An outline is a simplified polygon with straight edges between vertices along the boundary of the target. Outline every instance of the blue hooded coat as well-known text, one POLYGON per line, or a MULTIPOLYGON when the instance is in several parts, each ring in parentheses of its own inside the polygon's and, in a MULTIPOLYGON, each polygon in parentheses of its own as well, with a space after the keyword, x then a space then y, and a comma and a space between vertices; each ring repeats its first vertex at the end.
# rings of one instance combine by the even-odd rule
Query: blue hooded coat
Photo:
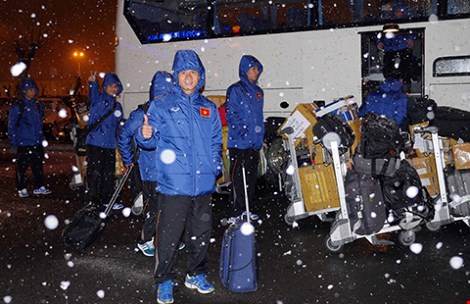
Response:
POLYGON ((380 85, 379 89, 370 93, 363 102, 359 109, 359 116, 361 117, 370 112, 386 116, 396 121, 399 126, 403 126, 406 122, 407 114, 407 96, 402 92, 403 84, 399 80, 392 78, 388 78, 380 85))
POLYGON ((35 98, 38 94, 39 90, 34 80, 30 78, 22 79, 20 86, 21 94, 20 100, 10 107, 8 119, 8 135, 10 142, 13 147, 24 146, 41 146, 44 139, 43 132, 44 107, 41 102, 38 102, 35 98), (27 99, 24 94, 24 90, 35 88, 36 90, 36 94, 32 100, 27 99))
POLYGON ((122 118, 122 105, 116 101, 116 97, 106 93, 105 88, 106 86, 114 83, 118 85, 118 91, 116 95, 119 95, 123 89, 122 85, 116 74, 112 73, 106 73, 102 86, 102 92, 99 91, 98 86, 98 81, 89 82, 89 97, 91 108, 88 122, 88 126, 90 126, 107 113, 114 108, 114 112, 110 115, 88 134, 86 141, 87 144, 109 149, 115 149, 117 141, 116 136, 116 132, 118 125, 122 118))
MULTIPOLYGON (((144 106, 140 105, 137 109, 130 113, 129 117, 120 129, 118 140, 118 147, 124 164, 128 165, 134 162, 134 157, 133 140, 135 145, 139 150, 139 155, 138 162, 142 181, 156 181, 156 154, 155 149, 147 150, 138 145, 134 137, 140 126, 141 127, 144 120, 144 106)), ((172 92, 173 88, 172 75, 166 72, 159 71, 153 76, 151 87, 149 92, 150 98, 146 106, 149 107, 151 103, 156 102, 164 96, 172 92)))
POLYGON ((381 37, 376 40, 376 43, 382 42, 384 46, 384 51, 386 52, 399 51, 407 49, 409 47, 407 41, 408 40, 416 40, 416 35, 408 33, 409 34, 401 33, 394 34, 396 35, 390 34, 390 36, 383 34, 382 33, 381 37))
POLYGON ((257 84, 257 79, 253 84, 249 81, 246 74, 250 68, 257 66, 259 71, 258 79, 263 70, 263 66, 254 56, 246 55, 241 58, 239 69, 240 80, 232 85, 227 90, 226 115, 228 126, 228 131, 227 148, 250 149, 260 150, 263 144, 265 130, 263 113, 264 101, 264 94, 262 89, 257 84))
POLYGON ((175 55, 173 66, 173 78, 175 82, 175 87, 173 92, 165 96, 158 101, 151 104, 147 114, 154 133, 150 139, 143 139, 141 127, 135 139, 145 148, 156 148, 157 152, 156 166, 157 170, 157 192, 167 195, 197 196, 214 193, 217 175, 221 173, 222 165, 221 155, 222 149, 222 133, 220 120, 216 106, 209 100, 199 93, 205 82, 205 70, 197 54, 190 50, 180 50, 175 55), (194 92, 188 95, 183 91, 178 82, 178 73, 188 70, 195 70, 199 72, 199 81, 194 92))

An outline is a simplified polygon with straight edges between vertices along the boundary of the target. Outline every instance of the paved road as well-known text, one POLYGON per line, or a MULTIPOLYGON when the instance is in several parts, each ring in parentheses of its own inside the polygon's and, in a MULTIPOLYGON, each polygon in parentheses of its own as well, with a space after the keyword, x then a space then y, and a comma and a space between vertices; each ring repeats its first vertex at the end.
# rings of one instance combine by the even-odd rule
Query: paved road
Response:
MULTIPOLYGON (((222 287, 218 279, 218 266, 221 236, 225 228, 217 224, 227 210, 227 196, 214 195, 214 240, 210 248, 210 267, 209 278, 216 284, 216 291, 209 295, 201 295, 182 286, 181 281, 175 292, 175 303, 293 303, 420 303, 434 303, 457 304, 470 302, 470 252, 468 244, 470 228, 461 223, 447 225, 437 232, 422 231, 418 233, 416 242, 422 244, 423 250, 418 254, 398 245, 385 248, 374 247, 362 239, 348 244, 343 254, 331 254, 325 248, 324 241, 330 226, 313 217, 303 220, 294 228, 285 224, 283 218, 287 202, 282 194, 260 182, 253 208, 262 217, 263 223, 257 229, 257 243, 259 255, 259 291, 247 294, 231 294, 222 287), (450 266, 451 257, 461 257, 465 264, 456 270, 450 266)), ((134 216, 126 217, 119 211, 114 214, 101 239, 83 254, 72 252, 63 246, 60 236, 66 222, 79 207, 82 194, 68 189, 74 157, 70 149, 55 150, 52 146, 45 167, 49 186, 54 192, 50 197, 21 199, 15 196, 12 156, 3 148, 0 154, 0 251, 0 303, 156 303, 156 297, 152 289, 153 258, 145 257, 135 249, 136 234, 141 224, 140 218, 134 216), (58 229, 50 230, 43 223, 48 215, 54 215, 59 221, 58 229)), ((177 268, 183 279, 186 254, 181 251, 177 268)), ((129 201, 127 189, 123 196, 124 201, 129 201)))

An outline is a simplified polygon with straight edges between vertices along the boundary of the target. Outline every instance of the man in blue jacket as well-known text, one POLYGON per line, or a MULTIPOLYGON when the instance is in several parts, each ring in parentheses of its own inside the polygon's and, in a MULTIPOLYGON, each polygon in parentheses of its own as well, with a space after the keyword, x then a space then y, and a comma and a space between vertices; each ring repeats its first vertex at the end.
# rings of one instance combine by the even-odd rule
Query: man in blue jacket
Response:
POLYGON ((227 90, 226 114, 228 126, 228 132, 227 147, 229 151, 230 159, 230 170, 231 186, 232 216, 239 216, 245 209, 245 193, 242 172, 242 167, 244 164, 246 175, 246 182, 249 203, 251 202, 255 191, 260 150, 262 148, 265 130, 264 125, 263 109, 264 103, 264 95, 263 90, 256 84, 263 70, 262 64, 254 57, 249 55, 244 55, 241 59, 239 67, 239 72, 240 80, 229 87, 227 90))
POLYGON ((212 222, 211 195, 215 190, 217 176, 221 173, 222 167, 221 153, 222 149, 222 133, 220 120, 216 106, 198 92, 205 84, 205 70, 197 54, 190 50, 180 50, 175 55, 173 66, 173 77, 176 83, 172 93, 151 104, 147 115, 144 115, 144 123, 136 136, 137 141, 145 148, 157 148, 157 190, 159 194, 159 212, 157 216, 157 245, 156 266, 154 277, 158 295, 157 299, 158 303, 173 303, 173 281, 177 275, 173 269, 176 262, 178 244, 185 230, 185 241, 188 252, 187 273, 184 286, 192 289, 196 289, 201 293, 211 293, 215 288, 207 279, 208 248, 210 241, 212 222))
POLYGON ((403 78, 399 71, 395 70, 392 74, 392 77, 387 78, 383 83, 381 83, 379 88, 368 95, 359 108, 359 116, 361 117, 370 112, 386 116, 389 118, 394 120, 403 130, 407 130, 407 106, 408 100, 406 95, 402 92, 403 86, 403 78))
MULTIPOLYGON (((116 101, 116 97, 122 92, 123 88, 119 79, 116 74, 110 73, 105 74, 101 93, 98 88, 98 83, 95 73, 89 77, 89 91, 90 111, 88 123, 88 128, 107 114, 107 117, 96 126, 88 135, 86 139, 87 149, 87 190, 85 194, 85 203, 88 204, 92 203, 102 207, 109 202, 113 192, 116 154, 117 134, 118 125, 122 118, 122 107, 120 103, 116 101)), ((122 204, 116 204, 114 208, 122 208, 122 204)))
POLYGON ((8 136, 13 149, 17 154, 16 168, 17 168, 16 180, 18 193, 19 197, 24 198, 29 196, 26 183, 26 171, 28 166, 30 166, 34 177, 34 186, 33 195, 46 195, 52 192, 44 187, 43 174, 43 164, 44 154, 43 143, 44 139, 43 134, 43 129, 44 109, 42 104, 35 99, 39 91, 37 86, 32 78, 26 78, 21 81, 20 88, 21 93, 20 100, 11 106, 8 118, 8 136))
MULTIPOLYGON (((393 76, 394 70, 399 69, 403 77, 406 91, 409 92, 411 88, 411 77, 417 77, 417 69, 415 65, 416 58, 413 57, 413 50, 414 42, 417 38, 416 35, 410 32, 406 33, 397 31, 396 33, 390 32, 384 32, 379 34, 376 41, 376 45, 378 49, 384 52, 383 63, 383 74, 386 79, 393 76)), ((398 25, 395 25, 399 31, 398 25)), ((387 24, 384 29, 388 26, 387 24)))
POLYGON ((132 166, 137 162, 136 166, 138 167, 139 171, 136 178, 142 180, 142 188, 146 209, 143 227, 141 231, 140 240, 136 246, 147 256, 154 256, 155 250, 153 239, 156 232, 155 217, 158 210, 158 205, 156 187, 156 153, 155 149, 143 149, 134 139, 136 133, 141 126, 144 120, 144 115, 147 111, 151 103, 158 102, 159 99, 168 94, 173 90, 173 81, 170 73, 159 71, 153 77, 150 90, 150 97, 149 101, 141 105, 131 113, 119 132, 118 146, 123 162, 126 167, 132 166))

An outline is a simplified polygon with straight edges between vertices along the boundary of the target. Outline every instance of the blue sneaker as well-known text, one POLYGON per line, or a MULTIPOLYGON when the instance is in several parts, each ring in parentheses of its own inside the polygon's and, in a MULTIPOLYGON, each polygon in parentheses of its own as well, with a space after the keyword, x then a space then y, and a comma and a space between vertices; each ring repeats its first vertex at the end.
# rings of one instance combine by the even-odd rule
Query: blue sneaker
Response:
MULTIPOLYGON (((255 221, 259 220, 259 216, 256 214, 250 212, 250 219, 251 221, 255 221)), ((245 210, 240 217, 242 219, 246 219, 247 215, 247 213, 245 210)))
POLYGON ((211 283, 207 281, 206 274, 200 274, 193 277, 192 277, 188 275, 186 276, 185 285, 188 288, 193 289, 197 289, 199 293, 206 294, 211 292, 215 290, 214 285, 211 283))
POLYGON ((137 243, 137 246, 142 252, 145 256, 154 256, 155 254, 155 247, 152 240, 149 241, 144 243, 137 243))
POLYGON ((33 194, 36 195, 46 195, 51 194, 51 191, 43 186, 39 188, 33 190, 33 194))
POLYGON ((157 295, 157 302, 160 304, 167 304, 172 303, 174 302, 173 293, 173 289, 174 283, 170 280, 168 280, 158 284, 157 295))

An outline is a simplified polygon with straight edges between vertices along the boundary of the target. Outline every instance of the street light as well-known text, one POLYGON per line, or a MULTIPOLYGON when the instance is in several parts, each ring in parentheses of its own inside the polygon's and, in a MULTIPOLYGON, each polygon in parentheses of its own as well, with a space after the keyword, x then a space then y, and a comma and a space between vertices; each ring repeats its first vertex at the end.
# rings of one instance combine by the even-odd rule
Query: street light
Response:
POLYGON ((73 56, 77 59, 78 67, 78 74, 81 78, 80 62, 81 58, 85 55, 83 51, 74 51, 73 56))

